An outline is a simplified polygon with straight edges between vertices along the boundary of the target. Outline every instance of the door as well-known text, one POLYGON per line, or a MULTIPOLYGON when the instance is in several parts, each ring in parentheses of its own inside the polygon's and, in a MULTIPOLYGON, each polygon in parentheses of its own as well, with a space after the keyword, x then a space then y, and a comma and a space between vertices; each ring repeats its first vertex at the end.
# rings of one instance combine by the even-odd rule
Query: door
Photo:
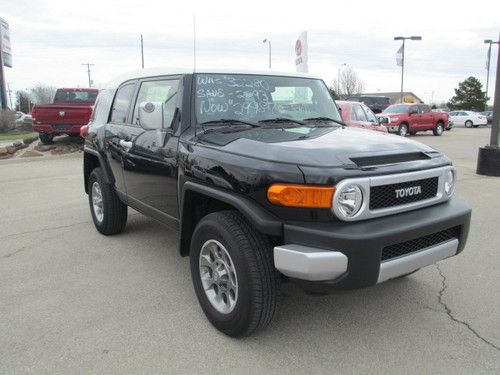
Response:
POLYGON ((129 113, 129 109, 136 85, 136 81, 126 83, 119 87, 114 97, 111 111, 105 131, 104 143, 108 161, 115 179, 115 189, 126 195, 126 192, 123 175, 123 149, 121 143, 127 140, 127 121, 129 113))
POLYGON ((178 136, 173 135, 180 117, 180 97, 177 93, 180 79, 173 79, 147 80, 140 82, 138 92, 133 107, 131 124, 128 128, 129 139, 123 146, 122 151, 124 155, 123 171, 125 184, 129 201, 133 202, 147 214, 167 224, 171 224, 179 218, 179 213, 177 195, 177 162, 178 136), (156 127, 151 130, 151 123, 146 127, 146 123, 141 124, 141 116, 140 111, 146 111, 145 103, 159 105, 162 113, 156 127))
POLYGON ((429 130, 433 129, 435 125, 433 122, 434 121, 432 113, 429 106, 425 105, 418 105, 421 114, 420 121, 420 129, 423 130, 429 130))

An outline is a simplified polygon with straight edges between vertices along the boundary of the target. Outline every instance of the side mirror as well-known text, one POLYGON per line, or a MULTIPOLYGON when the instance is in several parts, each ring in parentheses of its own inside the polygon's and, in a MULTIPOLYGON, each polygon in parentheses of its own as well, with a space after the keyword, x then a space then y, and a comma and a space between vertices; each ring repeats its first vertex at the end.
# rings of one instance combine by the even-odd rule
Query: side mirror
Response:
POLYGON ((140 126, 146 130, 152 130, 161 129, 163 126, 163 102, 141 102, 139 105, 139 109, 138 113, 139 117, 139 122, 140 126))

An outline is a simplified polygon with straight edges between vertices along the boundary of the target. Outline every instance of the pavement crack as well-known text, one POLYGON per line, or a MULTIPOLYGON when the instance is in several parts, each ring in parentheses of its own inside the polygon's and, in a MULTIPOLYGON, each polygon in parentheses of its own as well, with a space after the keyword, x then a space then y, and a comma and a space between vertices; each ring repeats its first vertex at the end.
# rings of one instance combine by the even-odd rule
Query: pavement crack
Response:
POLYGON ((90 223, 90 221, 86 220, 88 221, 84 221, 65 225, 61 226, 44 228, 29 231, 16 233, 11 234, 0 237, 0 240, 6 239, 6 238, 18 236, 28 234, 37 233, 47 231, 69 228, 75 226, 77 226, 83 224, 90 223))
POLYGON ((442 305, 446 313, 451 320, 464 326, 478 338, 489 346, 500 352, 500 347, 499 347, 490 341, 481 336, 468 322, 460 320, 454 316, 451 310, 448 306, 443 300, 443 295, 447 288, 448 287, 446 283, 446 278, 444 274, 438 264, 435 265, 440 275, 441 279, 441 288, 438 294, 438 301, 440 305, 442 305))

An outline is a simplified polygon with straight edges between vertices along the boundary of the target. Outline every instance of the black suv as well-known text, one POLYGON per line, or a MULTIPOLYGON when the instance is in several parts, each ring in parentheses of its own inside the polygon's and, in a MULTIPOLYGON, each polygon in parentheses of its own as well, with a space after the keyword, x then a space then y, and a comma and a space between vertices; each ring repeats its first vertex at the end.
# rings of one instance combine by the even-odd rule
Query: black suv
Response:
POLYGON ((390 104, 390 100, 388 97, 380 96, 375 96, 362 95, 358 96, 352 96, 346 99, 348 101, 355 101, 364 103, 367 106, 376 114, 383 112, 390 104))
POLYGON ((84 160, 84 183, 94 224, 101 234, 114 235, 125 229, 128 206, 176 230, 180 255, 189 256, 193 285, 203 311, 214 326, 231 337, 247 335, 267 325, 274 315, 279 297, 280 283, 292 281, 311 293, 329 293, 337 290, 361 288, 408 275, 423 267, 460 253, 466 244, 471 209, 454 198, 455 171, 447 157, 431 148, 407 139, 344 125, 323 81, 306 75, 284 74, 142 71, 117 79, 100 93, 85 137, 84 160))

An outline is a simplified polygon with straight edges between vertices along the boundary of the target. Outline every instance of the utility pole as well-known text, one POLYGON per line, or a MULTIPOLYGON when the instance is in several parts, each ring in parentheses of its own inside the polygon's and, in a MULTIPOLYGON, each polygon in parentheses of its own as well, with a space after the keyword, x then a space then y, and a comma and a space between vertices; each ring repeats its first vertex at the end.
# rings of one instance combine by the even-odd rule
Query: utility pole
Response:
POLYGON ((407 37, 397 36, 399 37, 394 37, 394 40, 401 40, 403 41, 402 48, 402 54, 401 75, 401 103, 403 103, 403 91, 404 73, 405 53, 405 40, 422 40, 422 36, 415 36, 407 37))
POLYGON ((142 65, 142 69, 144 69, 144 54, 143 41, 143 37, 142 33, 140 37, 141 45, 141 57, 142 65))
POLYGON ((12 98, 12 91, 10 85, 11 83, 8 82, 7 85, 7 90, 9 97, 10 108, 13 109, 12 98))
POLYGON ((264 38, 263 43, 268 43, 269 47, 268 52, 269 68, 270 70, 271 68, 271 55, 272 57, 271 41, 269 39, 265 39, 264 38))
POLYGON ((84 63, 80 65, 87 66, 88 80, 89 88, 93 87, 92 86, 91 73, 90 66, 94 66, 94 64, 88 63, 84 63))
POLYGON ((7 109, 7 103, 5 83, 4 64, 3 60, 2 43, 2 36, 0 31, 0 110, 7 109))

